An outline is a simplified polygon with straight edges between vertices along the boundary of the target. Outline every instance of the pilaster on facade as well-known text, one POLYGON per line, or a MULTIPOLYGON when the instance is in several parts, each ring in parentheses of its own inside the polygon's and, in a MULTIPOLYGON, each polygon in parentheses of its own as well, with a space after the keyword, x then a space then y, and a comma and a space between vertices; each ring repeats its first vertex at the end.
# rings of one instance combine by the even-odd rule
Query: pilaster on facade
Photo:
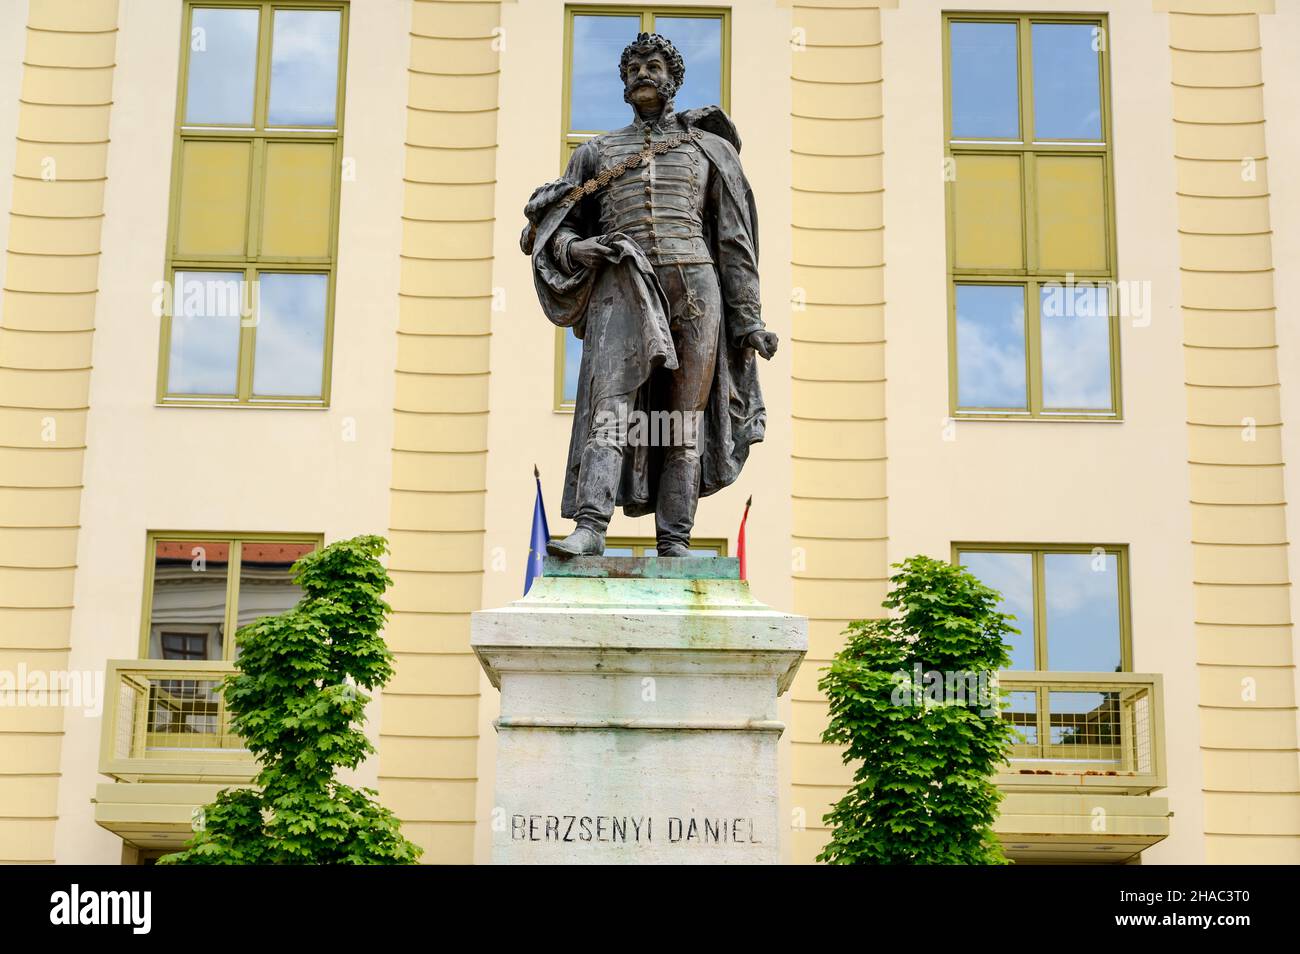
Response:
POLYGON ((424 862, 470 863, 473 859, 480 669, 469 644, 470 612, 481 607, 488 420, 488 390, 499 59, 500 3, 453 0, 415 0, 412 12, 397 362, 390 529, 393 614, 385 633, 396 658, 396 676, 383 692, 379 750, 381 799, 403 819, 406 834, 425 849, 424 862))
MULTIPOLYGON (((118 17, 118 0, 30 0, 26 31, 0 331, 0 668, 11 674, 55 674, 67 669, 77 552, 92 352, 118 17)), ((59 705, 0 705, 0 863, 53 862, 64 710, 59 705)))
POLYGON ((1187 401, 1197 664, 1200 678, 1201 755, 1204 773, 1206 860, 1212 863, 1295 863, 1300 860, 1300 774, 1297 770, 1296 699, 1282 439, 1284 401, 1278 367, 1268 160, 1264 104, 1260 15, 1272 12, 1271 0, 1164 0, 1156 9, 1168 11, 1187 401))

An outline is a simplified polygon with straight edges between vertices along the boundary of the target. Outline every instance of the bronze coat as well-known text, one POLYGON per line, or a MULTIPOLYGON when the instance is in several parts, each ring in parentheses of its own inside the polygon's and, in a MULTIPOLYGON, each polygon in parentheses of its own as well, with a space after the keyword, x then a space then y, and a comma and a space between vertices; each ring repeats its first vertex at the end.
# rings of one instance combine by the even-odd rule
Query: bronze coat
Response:
MULTIPOLYGON (((618 253, 617 260, 597 268, 577 267, 572 274, 565 272, 551 250, 551 240, 571 210, 563 196, 598 173, 596 148, 590 142, 578 147, 563 177, 537 188, 524 209, 529 223, 521 236, 521 248, 532 257, 535 285, 543 311, 554 325, 572 329, 584 343, 561 509, 562 517, 571 518, 577 510, 577 481, 581 457, 591 425, 591 409, 599 395, 632 394, 632 407, 642 411, 666 410, 666 394, 656 369, 676 369, 677 360, 668 326, 670 308, 652 265, 636 243, 617 232, 605 237, 618 253)), ((743 343, 749 334, 764 327, 759 315, 757 215, 752 191, 740 165, 735 127, 717 106, 676 114, 677 122, 700 131, 695 143, 704 152, 721 184, 705 213, 707 238, 722 285, 723 311, 714 377, 700 432, 701 496, 709 495, 735 482, 748 456, 750 445, 764 439, 766 415, 757 375, 755 352, 743 343)), ((616 502, 631 517, 654 512, 662 447, 638 446, 626 450, 616 502)), ((601 234, 598 197, 581 198, 578 214, 586 237, 601 234)))

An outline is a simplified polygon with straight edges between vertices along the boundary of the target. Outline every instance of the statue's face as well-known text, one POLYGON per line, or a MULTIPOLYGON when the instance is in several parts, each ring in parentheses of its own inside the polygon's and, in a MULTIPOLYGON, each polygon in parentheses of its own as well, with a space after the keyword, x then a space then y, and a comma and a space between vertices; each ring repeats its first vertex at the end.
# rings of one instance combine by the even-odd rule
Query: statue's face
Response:
POLYGON ((661 107, 667 98, 671 83, 671 77, 667 63, 663 55, 657 51, 644 55, 633 54, 629 58, 625 74, 625 99, 634 106, 643 109, 651 109, 661 107))

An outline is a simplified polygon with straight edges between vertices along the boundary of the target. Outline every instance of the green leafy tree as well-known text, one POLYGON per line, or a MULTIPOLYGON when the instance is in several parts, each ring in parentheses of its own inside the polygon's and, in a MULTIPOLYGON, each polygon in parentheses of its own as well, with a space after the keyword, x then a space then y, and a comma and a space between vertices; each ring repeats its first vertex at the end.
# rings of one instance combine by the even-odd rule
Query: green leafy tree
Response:
POLYGON ((884 606, 897 612, 889 618, 851 622, 846 643, 818 684, 830 702, 830 720, 821 740, 846 746, 844 763, 857 765, 853 786, 824 818, 834 834, 818 860, 843 864, 1007 864, 992 829, 1001 795, 991 778, 1008 756, 1016 730, 1001 717, 1001 693, 992 686, 992 675, 1010 663, 1004 638, 1014 631, 1010 616, 997 611, 1001 596, 961 567, 916 555, 900 563, 884 606), (969 691, 980 673, 985 692, 969 691), (929 673, 944 674, 943 686, 937 687, 929 673))
POLYGON ((340 768, 355 769, 374 749, 361 728, 369 691, 384 685, 393 676, 392 657, 380 635, 389 607, 382 598, 391 581, 379 558, 387 549, 380 536, 361 536, 329 545, 298 560, 293 577, 305 594, 295 607, 277 616, 262 618, 238 630, 236 670, 221 685, 232 725, 262 766, 252 789, 227 789, 203 810, 203 826, 181 852, 162 857, 161 864, 408 864, 416 862, 422 850, 402 836, 396 816, 377 802, 374 790, 352 788, 334 778, 340 768))

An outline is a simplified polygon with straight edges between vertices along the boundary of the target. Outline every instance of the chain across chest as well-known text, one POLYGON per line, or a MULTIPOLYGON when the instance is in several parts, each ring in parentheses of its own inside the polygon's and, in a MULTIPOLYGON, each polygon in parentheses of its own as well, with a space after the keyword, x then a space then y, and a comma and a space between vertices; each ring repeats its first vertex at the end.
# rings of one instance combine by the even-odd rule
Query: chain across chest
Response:
MULTIPOLYGON (((566 203, 573 203, 585 197, 593 195, 622 178, 629 171, 650 165, 655 157, 665 155, 688 143, 696 143, 701 135, 693 128, 688 128, 685 132, 654 141, 646 141, 640 144, 629 138, 625 149, 622 142, 598 142, 598 162, 601 168, 597 175, 574 187, 565 197, 566 203)), ((702 156, 697 146, 694 152, 702 156)))
POLYGON ((648 151, 639 143, 614 142, 600 144, 600 167, 616 167, 621 161, 634 155, 637 159, 636 165, 630 167, 619 177, 611 180, 611 186, 633 179, 646 180, 652 179, 703 179, 707 172, 707 163, 701 150, 695 144, 688 142, 659 153, 648 151))

